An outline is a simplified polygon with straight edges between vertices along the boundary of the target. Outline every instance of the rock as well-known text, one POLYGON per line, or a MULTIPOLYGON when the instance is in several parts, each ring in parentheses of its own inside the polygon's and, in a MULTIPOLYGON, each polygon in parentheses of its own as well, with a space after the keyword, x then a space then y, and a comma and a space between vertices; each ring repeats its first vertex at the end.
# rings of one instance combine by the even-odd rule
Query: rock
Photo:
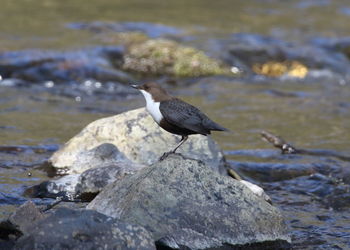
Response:
POLYGON ((81 82, 87 79, 93 79, 101 82, 114 81, 122 83, 128 83, 134 79, 131 76, 115 67, 114 66, 122 63, 124 50, 120 47, 97 47, 83 50, 60 52, 62 51, 51 51, 33 50, 13 51, 0 53, 0 75, 4 78, 14 78, 24 80, 28 82, 39 83, 45 81, 51 81, 55 83, 64 83, 81 82))
POLYGON ((197 160, 186 158, 178 154, 170 154, 165 160, 143 169, 132 175, 128 176, 119 182, 114 183, 105 188, 87 207, 127 222, 141 225, 151 232, 158 245, 174 248, 202 249, 218 247, 251 244, 266 242, 290 242, 290 238, 287 233, 287 229, 279 210, 254 194, 243 184, 229 177, 222 176, 197 160))
POLYGON ((55 198, 59 197, 66 201, 75 201, 77 198, 84 201, 90 201, 107 185, 115 181, 120 180, 129 174, 132 174, 144 166, 135 164, 120 163, 114 165, 91 168, 80 174, 71 174, 55 179, 49 180, 34 186, 26 190, 26 194, 31 197, 40 198, 55 198))
MULTIPOLYGON (((48 198, 55 198, 59 197, 66 201, 73 201, 77 198, 89 201, 106 185, 114 181, 119 180, 128 174, 131 174, 145 166, 143 165, 134 163, 127 159, 124 154, 119 151, 117 147, 109 143, 104 143, 89 150, 80 152, 77 155, 76 159, 71 166, 72 173, 57 179, 52 179, 31 187, 26 190, 26 195, 31 197, 48 198)), ((64 169, 55 172, 59 174, 64 173, 64 169)))
MULTIPOLYGON (((318 43, 314 42, 308 43, 298 43, 285 41, 271 37, 257 34, 239 33, 234 35, 227 41, 221 45, 221 52, 223 59, 231 65, 236 65, 249 73, 253 73, 255 67, 268 63, 271 63, 272 68, 289 65, 282 65, 287 62, 287 64, 295 62, 299 65, 304 67, 303 71, 311 72, 314 70, 329 70, 336 74, 340 74, 344 76, 348 76, 348 70, 350 63, 345 53, 338 51, 335 45, 328 45, 331 43, 322 42, 318 43)), ((347 40, 343 44, 349 44, 347 40)), ((272 77, 274 75, 265 74, 272 77)), ((342 46, 346 49, 346 45, 342 46)), ((264 67, 268 68, 268 64, 264 67)), ((287 69, 287 74, 289 73, 287 69)))
POLYGON ((229 164, 236 170, 241 174, 252 179, 264 182, 270 182, 291 179, 295 178, 299 176, 307 176, 316 172, 316 169, 321 165, 327 165, 323 164, 315 163, 317 164, 289 163, 280 163, 258 162, 244 162, 230 161, 229 164))
POLYGON ((141 43, 132 45, 126 53, 124 57, 124 62, 123 69, 129 71, 150 75, 167 75, 181 77, 193 77, 207 75, 219 75, 223 74, 228 75, 232 75, 228 67, 218 60, 208 57, 205 53, 194 48, 182 46, 176 42, 164 39, 152 39, 141 43))
POLYGON ((45 215, 37 208, 33 202, 29 201, 27 201, 27 202, 20 206, 14 213, 10 215, 9 220, 12 224, 17 226, 18 230, 20 230, 23 234, 28 233, 29 233, 32 226, 36 221, 40 220, 45 218, 45 215))
POLYGON ((141 168, 132 169, 129 164, 119 163, 118 165, 114 165, 103 167, 90 169, 84 172, 80 175, 76 189, 76 193, 81 196, 91 194, 96 194, 100 192, 107 185, 113 182, 118 181, 122 179, 126 176, 134 173, 141 168))
POLYGON ((93 249, 155 249, 151 235, 142 227, 129 224, 120 221, 106 216, 95 211, 83 210, 73 210, 65 208, 61 208, 56 210, 46 218, 33 225, 31 231, 20 238, 15 244, 14 249, 93 249))
MULTIPOLYGON (((156 162, 163 153, 172 149, 178 142, 180 138, 161 129, 153 120, 143 107, 141 108, 110 117, 105 118, 94 121, 85 128, 77 135, 71 139, 59 150, 53 154, 49 161, 59 174, 80 173, 87 169, 86 167, 75 163, 80 162, 88 162, 81 159, 82 154, 89 155, 88 151, 105 143, 113 144, 127 159, 138 164, 144 165, 148 165, 156 162)), ((217 171, 222 171, 224 164, 224 158, 218 146, 211 138, 200 135, 192 135, 184 145, 179 148, 178 152, 186 156, 196 159, 201 160, 217 171)))
POLYGON ((270 197, 265 193, 264 189, 257 185, 245 180, 238 180, 253 192, 253 193, 259 197, 263 198, 263 199, 271 204, 272 204, 272 201, 270 197))
POLYGON ((18 207, 16 211, 11 214, 7 220, 0 221, 0 249, 12 249, 15 243, 15 240, 24 234, 29 233, 33 224, 40 220, 45 218, 45 215, 41 213, 41 211, 37 208, 33 202, 27 201, 22 205, 18 207))
POLYGON ((74 201, 76 198, 76 187, 78 184, 80 174, 70 174, 72 175, 67 175, 57 179, 52 179, 33 186, 25 190, 25 195, 34 198, 55 198, 59 197, 66 201, 74 201))
POLYGON ((91 149, 86 151, 82 151, 78 153, 75 160, 72 165, 73 166, 72 171, 74 173, 81 173, 87 170, 92 168, 101 167, 119 164, 120 162, 124 162, 130 165, 134 164, 121 152, 120 152, 116 146, 110 143, 103 143, 91 149))

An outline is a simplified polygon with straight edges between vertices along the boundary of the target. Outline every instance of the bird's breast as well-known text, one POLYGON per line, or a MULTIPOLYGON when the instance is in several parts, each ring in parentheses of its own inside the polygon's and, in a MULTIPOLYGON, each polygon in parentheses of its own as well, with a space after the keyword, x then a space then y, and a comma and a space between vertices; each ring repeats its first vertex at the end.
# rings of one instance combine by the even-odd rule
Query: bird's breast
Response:
POLYGON ((146 106, 147 111, 151 114, 152 118, 159 124, 160 124, 160 122, 163 118, 163 116, 160 111, 159 106, 160 106, 160 102, 148 102, 146 106))

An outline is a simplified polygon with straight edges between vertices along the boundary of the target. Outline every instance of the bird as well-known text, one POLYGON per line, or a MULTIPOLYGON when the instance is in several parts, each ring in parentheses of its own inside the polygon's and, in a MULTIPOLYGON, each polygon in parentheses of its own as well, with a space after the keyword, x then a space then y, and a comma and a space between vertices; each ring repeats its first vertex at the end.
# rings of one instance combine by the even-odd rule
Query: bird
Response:
POLYGON ((156 83, 152 82, 148 82, 142 85, 130 85, 141 92, 146 100, 146 109, 152 117, 155 122, 162 128, 168 132, 173 134, 180 135, 181 139, 174 149, 164 154, 161 159, 171 153, 175 153, 178 148, 187 140, 189 135, 198 134, 206 136, 212 133, 210 131, 230 131, 213 121, 196 107, 176 97, 169 95, 165 89, 164 89, 156 83))

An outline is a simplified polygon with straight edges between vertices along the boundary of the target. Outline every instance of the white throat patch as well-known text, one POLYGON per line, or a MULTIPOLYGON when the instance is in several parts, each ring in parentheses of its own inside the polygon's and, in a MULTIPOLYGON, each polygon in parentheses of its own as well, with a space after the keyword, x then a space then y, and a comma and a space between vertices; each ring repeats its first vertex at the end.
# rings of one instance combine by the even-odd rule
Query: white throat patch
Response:
POLYGON ((163 116, 160 111, 159 106, 160 106, 160 102, 155 102, 153 99, 151 94, 144 90, 140 90, 144 97, 145 97, 146 103, 146 108, 147 110, 151 115, 155 121, 159 124, 163 116))

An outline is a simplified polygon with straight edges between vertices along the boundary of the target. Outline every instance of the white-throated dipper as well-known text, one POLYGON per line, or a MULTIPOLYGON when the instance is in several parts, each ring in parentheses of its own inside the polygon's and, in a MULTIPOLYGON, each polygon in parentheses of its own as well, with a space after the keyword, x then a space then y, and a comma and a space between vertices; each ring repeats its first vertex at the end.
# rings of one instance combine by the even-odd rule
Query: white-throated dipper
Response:
POLYGON ((169 153, 173 153, 187 140, 189 135, 196 134, 206 135, 211 134, 211 131, 229 131, 225 128, 211 120, 197 108, 179 99, 168 94, 165 90, 155 83, 151 82, 152 83, 146 83, 142 85, 131 85, 132 87, 141 91, 146 100, 146 108, 158 125, 165 130, 171 133, 176 134, 181 136, 181 141, 173 150, 163 155, 161 159, 169 153))

